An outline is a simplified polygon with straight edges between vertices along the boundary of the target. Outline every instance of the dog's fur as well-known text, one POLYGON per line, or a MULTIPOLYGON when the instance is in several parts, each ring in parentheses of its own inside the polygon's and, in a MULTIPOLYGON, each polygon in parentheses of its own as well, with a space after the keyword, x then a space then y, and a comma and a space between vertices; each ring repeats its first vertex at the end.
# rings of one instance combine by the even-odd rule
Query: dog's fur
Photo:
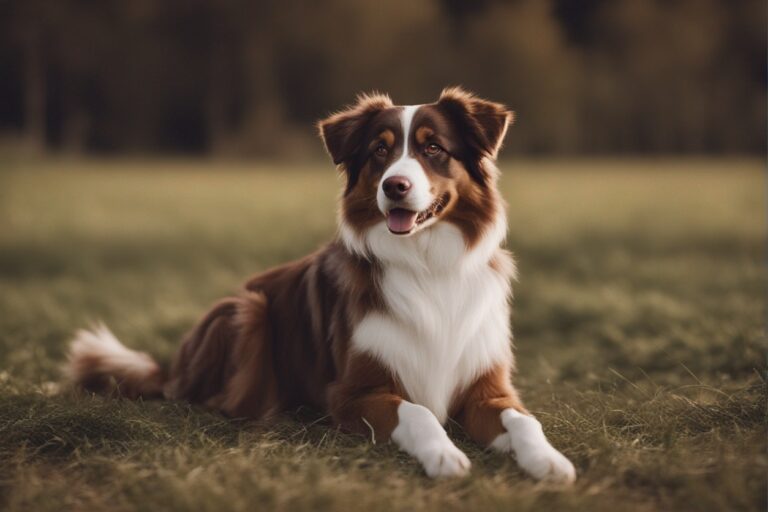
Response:
POLYGON ((70 372, 75 381, 89 390, 104 391, 115 385, 121 394, 131 397, 161 397, 203 404, 233 417, 265 418, 303 404, 329 411, 334 421, 343 428, 382 440, 390 439, 421 462, 430 477, 464 475, 471 463, 451 442, 441 424, 454 417, 473 439, 485 446, 515 455, 520 466, 536 478, 569 483, 576 477, 572 464, 548 443, 537 420, 527 412, 510 380, 514 362, 511 346, 509 297, 515 269, 511 255, 500 247, 506 234, 506 210, 498 191, 495 160, 513 114, 503 106, 476 97, 458 88, 449 88, 433 104, 399 107, 384 95, 362 95, 354 105, 319 123, 320 133, 334 162, 347 177, 341 202, 338 237, 316 253, 251 278, 241 293, 218 302, 186 337, 167 376, 148 355, 127 349, 104 327, 78 333, 70 350, 70 372), (405 183, 398 192, 384 186, 390 176, 405 183))

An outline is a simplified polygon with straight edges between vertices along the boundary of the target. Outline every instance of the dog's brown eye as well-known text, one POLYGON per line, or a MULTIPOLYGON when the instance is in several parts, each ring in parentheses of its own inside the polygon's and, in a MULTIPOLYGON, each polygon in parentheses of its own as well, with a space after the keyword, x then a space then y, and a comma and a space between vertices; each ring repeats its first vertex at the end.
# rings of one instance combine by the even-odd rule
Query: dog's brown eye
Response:
POLYGON ((375 152, 376 156, 383 157, 385 157, 388 153, 388 149, 385 144, 381 143, 376 147, 375 152))
POLYGON ((438 154, 442 151, 442 149, 439 145, 432 143, 426 146, 424 150, 426 155, 430 156, 434 156, 438 154))

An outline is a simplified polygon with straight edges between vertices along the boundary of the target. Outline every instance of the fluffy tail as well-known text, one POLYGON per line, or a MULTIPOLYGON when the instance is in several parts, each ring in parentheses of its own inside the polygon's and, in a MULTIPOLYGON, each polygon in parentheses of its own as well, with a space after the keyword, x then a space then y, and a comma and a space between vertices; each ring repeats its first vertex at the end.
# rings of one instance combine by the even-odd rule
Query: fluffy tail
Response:
POLYGON ((128 398, 148 397, 162 397, 165 376, 160 366, 146 353, 132 350, 123 345, 105 325, 100 324, 89 330, 79 330, 70 344, 66 371, 74 383, 90 391, 102 393, 115 392, 128 398))

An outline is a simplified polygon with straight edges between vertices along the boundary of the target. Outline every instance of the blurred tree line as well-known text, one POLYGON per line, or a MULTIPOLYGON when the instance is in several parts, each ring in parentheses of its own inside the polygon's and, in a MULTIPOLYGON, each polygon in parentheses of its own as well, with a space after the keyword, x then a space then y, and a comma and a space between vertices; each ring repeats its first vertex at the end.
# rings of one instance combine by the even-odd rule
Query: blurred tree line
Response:
POLYGON ((318 149, 312 122, 351 101, 359 91, 386 91, 399 103, 433 102, 442 87, 456 83, 511 106, 518 112, 518 126, 507 141, 515 151, 534 154, 581 153, 763 152, 766 139, 766 17, 764 0, 391 0, 384 2, 354 0, 0 0, 0 131, 35 150, 143 152, 172 151, 261 156, 309 153, 318 149))

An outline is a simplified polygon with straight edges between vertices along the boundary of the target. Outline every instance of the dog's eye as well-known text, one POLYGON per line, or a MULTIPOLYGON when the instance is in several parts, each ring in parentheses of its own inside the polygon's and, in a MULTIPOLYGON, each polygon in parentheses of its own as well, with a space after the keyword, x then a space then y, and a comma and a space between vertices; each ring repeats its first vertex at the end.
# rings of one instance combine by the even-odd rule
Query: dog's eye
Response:
POLYGON ((438 145, 434 143, 429 143, 424 149, 425 154, 429 156, 434 156, 438 154, 442 151, 442 148, 438 145))
POLYGON ((388 149, 384 143, 379 143, 374 152, 376 156, 381 157, 386 157, 388 153, 388 149))

